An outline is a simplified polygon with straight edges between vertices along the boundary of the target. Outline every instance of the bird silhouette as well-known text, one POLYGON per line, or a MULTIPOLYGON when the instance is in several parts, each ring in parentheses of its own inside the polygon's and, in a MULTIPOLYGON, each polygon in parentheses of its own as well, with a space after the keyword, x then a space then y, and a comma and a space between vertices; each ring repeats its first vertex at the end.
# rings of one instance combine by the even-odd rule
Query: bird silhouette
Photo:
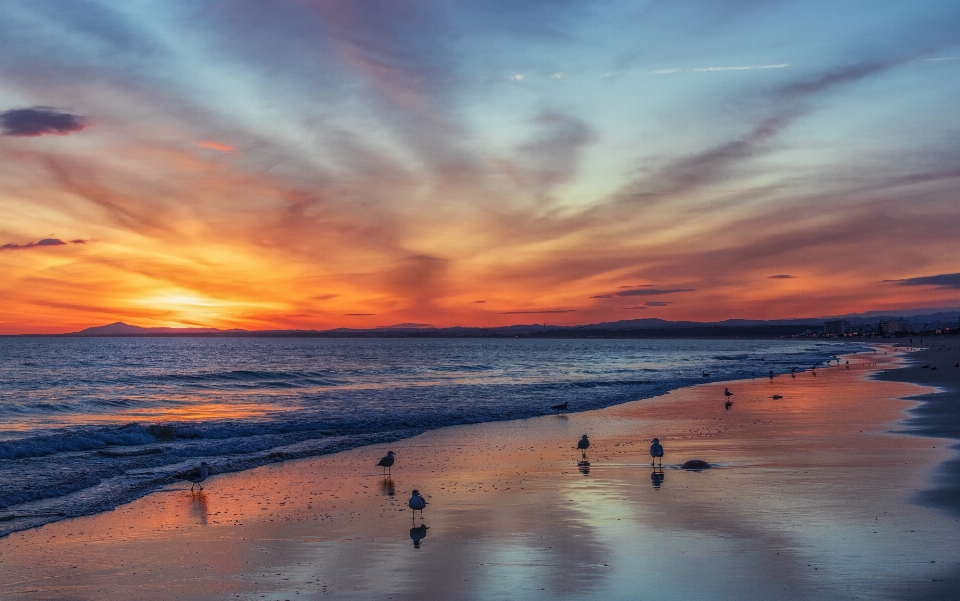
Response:
POLYGON ((590 441, 588 439, 588 435, 584 434, 577 444, 577 448, 582 451, 582 460, 586 461, 587 458, 585 453, 586 449, 588 449, 590 445, 590 441))
POLYGON ((734 394, 729 391, 729 388, 725 388, 724 393, 724 395, 728 398, 734 394))
POLYGON ((199 487, 199 490, 203 490, 201 483, 213 472, 212 468, 203 460, 200 465, 200 466, 184 472, 175 475, 175 478, 182 480, 190 481, 192 483, 191 487, 191 491, 193 491, 195 486, 199 487))
POLYGON ((653 466, 657 458, 660 458, 660 464, 662 467, 662 459, 664 455, 664 449, 660 443, 659 438, 655 438, 652 440, 652 444, 650 448, 650 454, 653 459, 651 465, 653 466))
POLYGON ((568 406, 568 402, 564 402, 564 403, 552 406, 551 409, 552 409, 556 410, 558 415, 564 411, 567 410, 568 406))
POLYGON ((413 510, 413 516, 415 521, 416 511, 420 510, 422 519, 423 515, 423 511, 427 503, 425 499, 421 496, 418 490, 413 490, 411 498, 408 502, 408 506, 413 510))
POLYGON ((385 474, 390 475, 390 470, 395 461, 395 453, 392 451, 388 451, 387 455, 381 458, 377 465, 382 467, 385 474))

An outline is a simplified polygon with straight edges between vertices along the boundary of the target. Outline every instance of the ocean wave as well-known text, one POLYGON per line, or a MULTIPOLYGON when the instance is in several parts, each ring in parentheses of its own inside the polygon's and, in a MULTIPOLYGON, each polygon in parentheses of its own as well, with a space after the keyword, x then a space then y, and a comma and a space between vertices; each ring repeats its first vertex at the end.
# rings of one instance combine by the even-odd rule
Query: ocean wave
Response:
POLYGON ((789 373, 791 367, 809 366, 828 359, 837 346, 819 347, 808 342, 672 341, 448 341, 415 340, 278 341, 137 340, 107 339, 100 341, 33 341, 37 367, 25 370, 14 346, 0 349, 0 416, 20 429, 6 431, 0 446, 0 535, 57 519, 105 510, 173 482, 173 475, 205 459, 221 473, 246 469, 267 463, 402 439, 437 427, 531 417, 549 413, 552 405, 569 401, 572 410, 589 410, 658 395, 693 383, 747 377, 752 373, 789 373), (190 421, 174 417, 198 402, 224 408, 223 417, 190 421), (126 420, 103 424, 112 416, 142 408, 161 416, 150 421, 126 420), (248 417, 230 408, 237 402, 262 408, 248 417), (66 354, 62 344, 74 344, 83 358, 66 354))

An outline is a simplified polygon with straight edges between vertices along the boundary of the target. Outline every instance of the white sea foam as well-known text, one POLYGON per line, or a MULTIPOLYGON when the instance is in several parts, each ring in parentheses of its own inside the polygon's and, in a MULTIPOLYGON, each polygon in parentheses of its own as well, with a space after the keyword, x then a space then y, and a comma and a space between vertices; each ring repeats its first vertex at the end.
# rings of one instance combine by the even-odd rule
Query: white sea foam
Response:
POLYGON ((544 414, 553 405, 568 401, 572 410, 588 410, 652 396, 703 380, 705 370, 717 381, 809 367, 848 347, 801 341, 473 340, 367 339, 93 339, 0 339, 0 412, 5 428, 0 433, 0 536, 57 519, 102 511, 136 498, 173 481, 174 474, 204 459, 220 473, 246 469, 270 462, 334 452, 363 445, 397 440, 440 426, 521 418, 544 414), (184 411, 204 406, 203 419, 183 419, 184 411))

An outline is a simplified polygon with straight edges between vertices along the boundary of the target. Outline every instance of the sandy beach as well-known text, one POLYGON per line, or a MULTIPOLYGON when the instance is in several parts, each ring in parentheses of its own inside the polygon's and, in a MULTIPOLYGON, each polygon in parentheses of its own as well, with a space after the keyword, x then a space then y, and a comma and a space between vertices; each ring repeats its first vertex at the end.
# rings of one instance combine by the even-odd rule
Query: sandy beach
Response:
POLYGON ((0 596, 5 600, 78 599, 835 599, 956 598, 960 562, 955 443, 955 414, 960 348, 954 343, 908 355, 891 347, 846 358, 850 363, 798 374, 697 386, 599 411, 439 429, 401 442, 277 464, 208 479, 201 494, 177 484, 110 512, 55 523, 0 539, 0 596), (405 503, 416 488, 428 499, 420 530, 405 503), (656 435, 665 447, 662 475, 651 468, 648 448, 656 435), (576 443, 583 433, 590 435, 589 469, 578 469, 576 443), (398 456, 389 479, 375 463, 389 449, 398 456), (715 466, 705 471, 685 471, 678 466, 695 457, 715 466), (904 361, 937 364, 938 369, 899 368, 904 361), (730 388, 733 404, 725 409, 724 388, 730 388))

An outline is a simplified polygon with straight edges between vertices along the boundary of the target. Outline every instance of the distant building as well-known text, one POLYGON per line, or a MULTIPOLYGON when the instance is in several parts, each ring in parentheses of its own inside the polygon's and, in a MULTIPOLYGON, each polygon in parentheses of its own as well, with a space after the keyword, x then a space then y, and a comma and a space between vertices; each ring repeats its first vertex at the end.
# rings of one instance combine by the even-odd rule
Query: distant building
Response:
POLYGON ((823 331, 824 335, 844 336, 850 328, 850 324, 848 320, 844 319, 835 320, 825 321, 823 325, 823 331))
POLYGON ((907 321, 902 318, 893 318, 889 319, 884 319, 880 321, 880 328, 883 335, 891 335, 909 331, 909 325, 907 321))

